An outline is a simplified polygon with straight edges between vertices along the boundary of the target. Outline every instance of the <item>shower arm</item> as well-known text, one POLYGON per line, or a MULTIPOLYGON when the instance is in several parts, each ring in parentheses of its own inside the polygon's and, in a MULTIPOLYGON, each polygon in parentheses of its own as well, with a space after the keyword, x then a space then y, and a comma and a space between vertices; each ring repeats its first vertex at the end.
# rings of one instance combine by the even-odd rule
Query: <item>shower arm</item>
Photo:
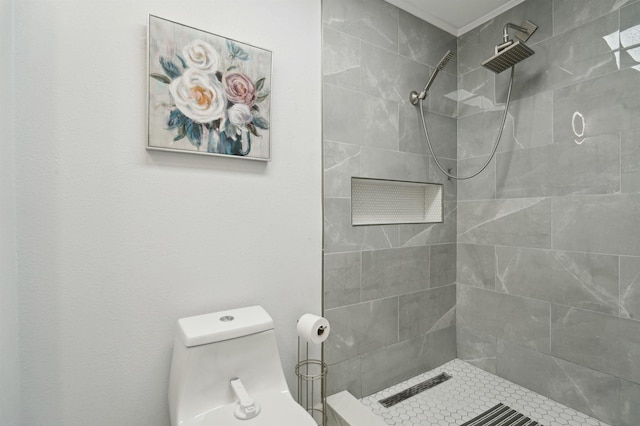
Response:
POLYGON ((529 34, 529 29, 525 28, 521 26, 510 23, 506 23, 503 29, 503 43, 505 43, 509 42, 508 29, 510 28, 522 32, 526 34, 529 34))

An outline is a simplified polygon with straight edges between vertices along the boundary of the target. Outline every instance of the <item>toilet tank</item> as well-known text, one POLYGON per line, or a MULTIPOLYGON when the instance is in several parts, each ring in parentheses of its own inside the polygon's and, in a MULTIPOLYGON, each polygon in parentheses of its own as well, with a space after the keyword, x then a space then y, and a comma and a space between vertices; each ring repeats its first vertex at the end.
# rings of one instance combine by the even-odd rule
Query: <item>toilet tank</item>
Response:
POLYGON ((289 393, 276 344, 272 318, 261 306, 243 308, 180 319, 174 345, 169 386, 169 402, 172 426, 186 425, 204 418, 210 412, 235 402, 236 398, 230 386, 230 379, 240 378, 249 394, 268 392, 289 393))

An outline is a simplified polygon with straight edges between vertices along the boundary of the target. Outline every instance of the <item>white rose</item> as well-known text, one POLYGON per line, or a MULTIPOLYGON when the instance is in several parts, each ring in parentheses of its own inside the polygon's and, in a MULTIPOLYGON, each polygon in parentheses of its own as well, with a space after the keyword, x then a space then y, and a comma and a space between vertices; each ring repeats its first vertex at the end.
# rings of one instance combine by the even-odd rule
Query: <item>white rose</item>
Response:
POLYGON ((192 41, 184 47, 183 52, 184 58, 188 66, 191 68, 197 69, 202 71, 213 72, 217 71, 220 63, 220 58, 218 52, 208 43, 197 39, 192 41))
POLYGON ((244 125, 252 120, 252 115, 250 109, 247 105, 243 104, 235 104, 227 110, 227 114, 230 121, 233 125, 240 127, 244 125))
POLYGON ((170 92, 178 109, 187 117, 199 123, 207 123, 223 117, 227 101, 223 86, 216 78, 214 74, 207 74, 197 70, 187 69, 182 76, 177 78, 172 81, 169 87, 170 92))

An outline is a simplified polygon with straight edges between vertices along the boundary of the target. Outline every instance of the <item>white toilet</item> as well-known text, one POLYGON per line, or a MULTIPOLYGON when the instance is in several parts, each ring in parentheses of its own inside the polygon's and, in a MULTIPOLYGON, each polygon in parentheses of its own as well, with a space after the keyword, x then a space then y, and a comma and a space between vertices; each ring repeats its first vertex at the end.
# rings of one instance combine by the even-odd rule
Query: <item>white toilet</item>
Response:
POLYGON ((178 320, 178 330, 174 345, 169 388, 169 401, 172 426, 317 426, 316 422, 292 397, 285 380, 276 344, 273 320, 261 306, 243 308, 186 318, 178 320))

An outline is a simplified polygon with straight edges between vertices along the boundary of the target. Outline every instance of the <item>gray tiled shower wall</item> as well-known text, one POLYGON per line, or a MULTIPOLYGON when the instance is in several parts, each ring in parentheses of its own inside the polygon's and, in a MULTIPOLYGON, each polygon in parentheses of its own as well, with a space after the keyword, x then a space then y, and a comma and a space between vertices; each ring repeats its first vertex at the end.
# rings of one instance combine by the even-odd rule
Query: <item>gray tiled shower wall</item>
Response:
POLYGON ((323 0, 325 244, 325 313, 334 329, 326 347, 330 391, 347 389, 357 396, 368 394, 457 357, 616 426, 638 425, 640 405, 640 0, 527 0, 458 39, 380 0, 323 0), (481 176, 456 184, 443 179, 427 153, 417 110, 407 102, 407 92, 418 89, 448 48, 458 53, 440 74, 429 97, 427 118, 438 154, 447 165, 462 174, 476 169, 489 155, 502 117, 509 72, 496 76, 479 65, 492 54, 506 22, 520 23, 527 18, 540 27, 527 44, 537 53, 518 65, 503 139, 495 159, 481 176), (350 225, 350 176, 441 182, 445 184, 445 220, 444 224, 356 227, 350 225))
MULTIPOLYGON (((376 392, 448 361, 456 356, 455 314, 456 285, 456 184, 443 178, 430 157, 421 132, 419 110, 408 102, 409 91, 423 88, 427 78, 446 50, 456 51, 455 37, 381 0, 323 0, 323 103, 325 230, 325 314, 332 324, 332 332, 325 346, 326 359, 330 365, 328 384, 330 393, 346 389, 358 397, 376 392), (445 220, 444 224, 351 227, 350 218, 350 182, 352 176, 443 183, 445 187, 445 220)), ((456 170, 457 103, 444 95, 455 91, 457 85, 456 60, 452 60, 436 81, 425 104, 436 151, 446 167, 456 170)))
MULTIPOLYGON (((528 0, 488 23, 461 36, 458 42, 459 88, 474 92, 480 79, 475 76, 482 56, 492 51, 506 22, 520 23, 527 18, 541 27, 528 44, 536 53, 516 67, 513 97, 504 139, 489 173, 459 184, 457 196, 457 343, 458 357, 615 426, 637 426, 640 410, 640 1, 589 0, 528 0)), ((478 96, 488 97, 484 109, 460 104, 458 123, 458 169, 469 169, 488 155, 499 122, 509 77, 507 72, 497 76, 488 73, 478 96)))

